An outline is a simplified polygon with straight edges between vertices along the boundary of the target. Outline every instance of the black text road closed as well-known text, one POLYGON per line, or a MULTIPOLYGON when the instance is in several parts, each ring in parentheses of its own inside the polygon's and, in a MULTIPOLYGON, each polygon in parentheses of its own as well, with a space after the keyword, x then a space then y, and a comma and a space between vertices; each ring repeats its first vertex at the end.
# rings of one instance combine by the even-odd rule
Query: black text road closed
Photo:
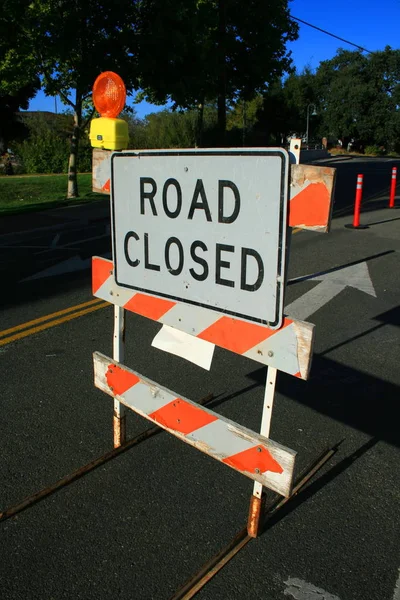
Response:
POLYGON ((288 155, 283 149, 155 151, 115 153, 112 160, 113 248, 117 282, 123 286, 173 300, 202 306, 232 316, 277 328, 281 324, 285 261, 288 155))

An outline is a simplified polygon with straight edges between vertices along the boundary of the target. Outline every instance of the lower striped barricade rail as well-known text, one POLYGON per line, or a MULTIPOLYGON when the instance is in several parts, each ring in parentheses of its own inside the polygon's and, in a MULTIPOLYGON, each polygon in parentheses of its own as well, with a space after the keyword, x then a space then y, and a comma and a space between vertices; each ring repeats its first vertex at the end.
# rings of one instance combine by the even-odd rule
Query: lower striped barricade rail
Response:
POLYGON ((96 352, 94 356, 95 386, 115 398, 130 409, 166 430, 183 441, 250 478, 286 497, 290 496, 296 452, 283 446, 173 392, 104 355, 96 352))

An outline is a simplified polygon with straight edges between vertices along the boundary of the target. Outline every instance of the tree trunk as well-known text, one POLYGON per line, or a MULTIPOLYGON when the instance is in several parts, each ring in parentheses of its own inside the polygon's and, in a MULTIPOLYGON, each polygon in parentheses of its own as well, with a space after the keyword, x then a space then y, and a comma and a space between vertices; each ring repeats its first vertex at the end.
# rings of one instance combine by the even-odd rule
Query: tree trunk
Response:
POLYGON ((218 78, 218 103, 217 107, 219 138, 219 143, 223 146, 225 142, 226 122, 226 50, 225 46, 226 28, 226 15, 225 0, 219 0, 218 5, 218 61, 219 65, 218 78))
POLYGON ((0 133, 0 155, 2 155, 6 152, 8 147, 7 141, 0 133))
POLYGON ((196 146, 198 147, 202 147, 203 124, 204 122, 204 99, 199 103, 198 108, 198 112, 196 138, 196 146))
POLYGON ((81 97, 79 97, 77 92, 74 116, 73 135, 72 133, 70 152, 68 170, 68 187, 67 198, 76 198, 79 194, 78 190, 77 171, 77 163, 79 146, 80 130, 82 114, 82 104, 81 97))
POLYGON ((242 116, 242 143, 243 147, 245 147, 246 141, 246 129, 247 125, 246 120, 246 103, 243 99, 243 104, 242 111, 243 109, 242 116))

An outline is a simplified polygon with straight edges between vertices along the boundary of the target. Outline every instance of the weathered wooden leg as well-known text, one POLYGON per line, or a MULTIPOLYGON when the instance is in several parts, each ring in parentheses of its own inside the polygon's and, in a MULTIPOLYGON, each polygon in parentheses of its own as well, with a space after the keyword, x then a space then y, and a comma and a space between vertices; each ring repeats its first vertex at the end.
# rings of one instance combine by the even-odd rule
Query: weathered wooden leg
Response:
MULTIPOLYGON (((272 367, 268 367, 265 391, 260 434, 268 438, 270 433, 270 429, 276 382, 277 369, 272 367)), ((254 538, 258 536, 262 524, 261 519, 263 508, 263 487, 261 483, 255 481, 253 490, 253 494, 250 501, 249 513, 247 527, 248 535, 254 538)))
MULTIPOLYGON (((114 308, 114 325, 113 348, 113 357, 115 361, 122 362, 124 361, 125 348, 125 310, 122 308, 115 305, 114 308)), ((125 406, 115 399, 114 400, 113 429, 113 440, 114 448, 117 448, 126 443, 126 411, 125 406)))

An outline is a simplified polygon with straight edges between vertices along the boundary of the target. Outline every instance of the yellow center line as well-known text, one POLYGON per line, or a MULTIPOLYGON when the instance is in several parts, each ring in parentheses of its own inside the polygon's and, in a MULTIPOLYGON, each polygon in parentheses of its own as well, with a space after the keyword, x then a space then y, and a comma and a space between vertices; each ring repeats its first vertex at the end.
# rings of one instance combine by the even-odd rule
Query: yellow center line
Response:
MULTIPOLYGON (((55 326, 61 324, 111 305, 109 303, 97 298, 92 300, 49 314, 27 322, 2 331, 0 331, 0 347, 17 340, 40 332, 55 326)), ((299 228, 292 229, 293 234, 303 231, 299 228)))
POLYGON ((82 309, 95 304, 102 302, 103 301, 97 298, 87 302, 58 311, 38 318, 2 331, 0 331, 0 337, 3 337, 21 330, 26 329, 43 322, 48 321, 56 317, 82 309))
POLYGON ((102 301, 102 302, 90 307, 64 316, 39 325, 20 332, 0 340, 0 346, 2 346, 23 338, 40 332, 60 324, 65 323, 76 318, 90 313, 111 305, 107 302, 102 301))

